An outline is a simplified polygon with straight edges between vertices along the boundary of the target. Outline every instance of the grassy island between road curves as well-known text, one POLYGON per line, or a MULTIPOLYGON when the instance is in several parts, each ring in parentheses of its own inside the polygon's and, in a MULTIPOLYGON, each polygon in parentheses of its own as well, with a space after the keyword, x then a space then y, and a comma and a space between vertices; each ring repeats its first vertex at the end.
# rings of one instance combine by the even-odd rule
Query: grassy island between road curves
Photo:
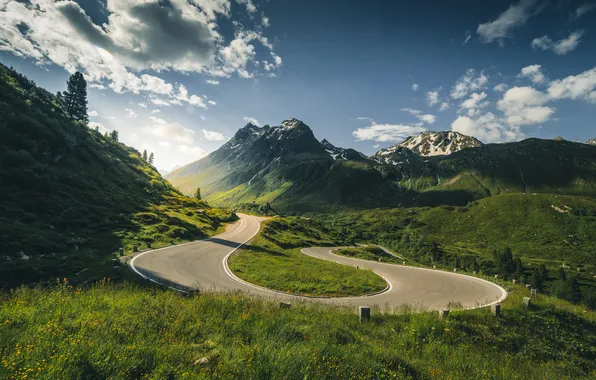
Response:
POLYGON ((387 287, 387 283, 379 276, 370 271, 351 267, 313 258, 300 252, 301 247, 341 245, 343 243, 335 241, 323 231, 311 225, 307 219, 299 218, 283 218, 264 222, 260 234, 248 244, 240 249, 229 258, 229 266, 233 273, 242 279, 253 284, 280 291, 296 294, 312 296, 352 296, 368 294, 380 291, 387 287))

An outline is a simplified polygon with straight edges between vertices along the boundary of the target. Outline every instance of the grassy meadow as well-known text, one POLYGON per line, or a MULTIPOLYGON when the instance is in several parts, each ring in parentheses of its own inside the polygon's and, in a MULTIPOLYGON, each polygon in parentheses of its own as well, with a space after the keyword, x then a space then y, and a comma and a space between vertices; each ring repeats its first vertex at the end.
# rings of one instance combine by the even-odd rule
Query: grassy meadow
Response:
POLYGON ((74 288, 62 281, 52 288, 20 289, 0 294, 0 379, 98 379, 102 378, 125 379, 259 379, 268 378, 305 379, 586 379, 596 377, 596 314, 560 300, 540 295, 530 310, 521 308, 521 298, 528 294, 524 287, 516 287, 513 293, 503 304, 502 317, 496 318, 486 308, 469 311, 453 311, 447 320, 440 320, 435 313, 413 314, 404 309, 392 314, 381 314, 375 309, 370 323, 359 323, 355 310, 308 303, 294 303, 290 309, 280 309, 276 303, 239 294, 196 294, 189 296, 160 288, 141 287, 127 283, 113 284, 105 280, 83 289, 74 288))
POLYGON ((229 260, 230 269, 240 278, 251 283, 273 289, 291 293, 314 296, 349 296, 366 294, 375 292, 385 289, 387 285, 383 279, 370 271, 364 270, 316 259, 300 253, 301 247, 320 246, 332 246, 339 243, 307 220, 300 218, 285 218, 265 221, 259 235, 232 255, 229 260))

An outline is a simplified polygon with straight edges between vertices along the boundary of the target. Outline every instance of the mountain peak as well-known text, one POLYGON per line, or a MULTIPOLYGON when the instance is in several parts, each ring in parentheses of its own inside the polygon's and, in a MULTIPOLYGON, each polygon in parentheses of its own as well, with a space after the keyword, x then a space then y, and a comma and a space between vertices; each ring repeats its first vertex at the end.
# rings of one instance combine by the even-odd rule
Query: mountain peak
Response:
POLYGON ((295 118, 291 118, 287 120, 286 120, 281 123, 281 126, 288 129, 299 128, 305 128, 310 130, 310 128, 300 120, 295 118))
POLYGON ((458 132, 452 131, 425 131, 416 136, 410 136, 397 146, 406 148, 416 153, 421 156, 431 156, 448 155, 466 148, 483 146, 483 143, 471 136, 464 135, 458 132))
POLYGON ((592 138, 594 139, 591 139, 586 142, 587 144, 596 145, 596 138, 592 138))

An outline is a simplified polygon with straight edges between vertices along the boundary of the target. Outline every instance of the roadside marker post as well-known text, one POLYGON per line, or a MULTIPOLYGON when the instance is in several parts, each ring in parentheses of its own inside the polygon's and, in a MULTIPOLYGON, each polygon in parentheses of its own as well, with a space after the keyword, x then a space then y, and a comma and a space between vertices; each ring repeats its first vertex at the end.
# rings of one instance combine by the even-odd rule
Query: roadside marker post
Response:
POLYGON ((443 320, 447 318, 449 314, 450 310, 448 309, 443 309, 439 310, 439 318, 443 320))
POLYGON ((523 300, 523 304, 525 308, 529 308, 531 305, 531 298, 529 297, 524 297, 523 300))
POLYGON ((368 306, 359 306, 359 314, 360 322, 366 322, 370 321, 371 314, 370 307, 368 306))
POLYGON ((491 305, 491 311, 494 316, 499 317, 501 313, 501 305, 499 304, 495 304, 491 305))

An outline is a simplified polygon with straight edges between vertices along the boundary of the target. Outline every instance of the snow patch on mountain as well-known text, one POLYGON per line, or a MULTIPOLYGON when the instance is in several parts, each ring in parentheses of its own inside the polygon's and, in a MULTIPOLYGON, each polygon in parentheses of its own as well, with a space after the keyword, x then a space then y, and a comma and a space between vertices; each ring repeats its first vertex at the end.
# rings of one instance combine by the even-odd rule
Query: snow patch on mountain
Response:
POLYGON ((460 133, 451 131, 445 131, 437 132, 427 131, 415 136, 409 137, 397 146, 406 148, 422 156, 428 157, 433 156, 448 155, 466 148, 478 147, 484 145, 479 140, 473 137, 464 135, 460 133))

